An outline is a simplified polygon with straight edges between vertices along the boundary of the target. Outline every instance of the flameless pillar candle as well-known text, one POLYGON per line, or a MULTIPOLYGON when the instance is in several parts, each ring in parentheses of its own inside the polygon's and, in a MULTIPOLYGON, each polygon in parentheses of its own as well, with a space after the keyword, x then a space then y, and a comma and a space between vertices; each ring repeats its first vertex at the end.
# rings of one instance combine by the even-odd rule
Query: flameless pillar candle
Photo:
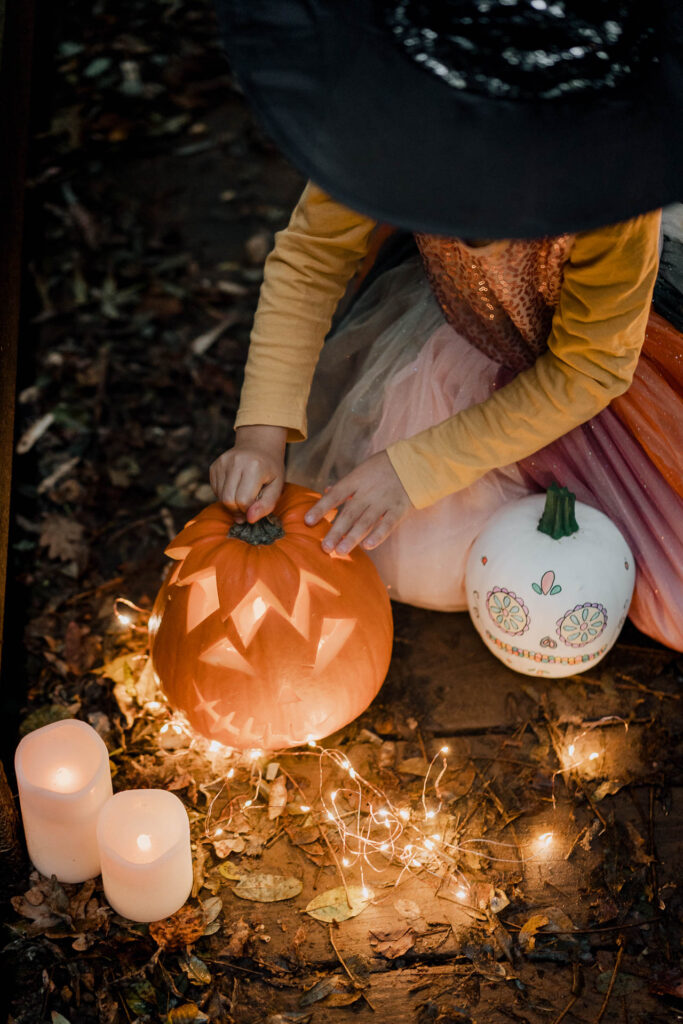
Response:
POLYGON ((193 879, 189 819, 182 802, 173 794, 164 790, 126 790, 117 794, 102 808, 97 827, 97 831, 105 896, 115 911, 130 920, 148 922, 162 919, 176 912, 186 901, 191 891, 193 879))
POLYGON ((60 881, 72 883, 84 881, 101 873, 96 834, 97 817, 102 807, 112 797, 112 785, 107 747, 97 732, 86 723, 73 719, 49 724, 26 735, 19 744, 15 756, 15 766, 26 841, 30 858, 36 868, 46 876, 55 875, 60 881))

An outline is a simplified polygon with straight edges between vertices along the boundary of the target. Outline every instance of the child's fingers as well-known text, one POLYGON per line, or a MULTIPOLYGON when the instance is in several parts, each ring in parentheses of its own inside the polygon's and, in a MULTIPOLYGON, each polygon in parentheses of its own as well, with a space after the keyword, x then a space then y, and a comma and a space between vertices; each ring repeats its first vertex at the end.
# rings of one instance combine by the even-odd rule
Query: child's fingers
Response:
POLYGON ((359 502, 350 499, 336 516, 322 543, 323 550, 330 553, 336 549, 346 537, 368 514, 368 507, 364 505, 359 507, 359 502))
POLYGON ((344 488, 339 486, 346 481, 340 481, 332 487, 326 489, 325 493, 318 501, 305 515, 304 519, 307 525, 311 526, 317 524, 330 510, 338 507, 352 496, 348 491, 348 482, 344 488))
POLYGON ((346 554, 352 551, 376 526, 381 514, 376 507, 370 507, 363 512, 356 520, 351 528, 343 537, 340 542, 336 545, 336 549, 339 554, 346 554))
POLYGON ((246 512, 257 499, 264 484, 270 483, 271 477, 261 465, 251 463, 243 470, 235 494, 235 500, 241 511, 246 512))
POLYGON ((233 469, 225 473, 219 484, 217 495, 218 499, 224 504, 233 515, 237 521, 243 521, 243 514, 238 504, 236 497, 237 490, 240 485, 242 473, 239 470, 233 469))
POLYGON ((235 497, 236 488, 239 483, 241 472, 217 472, 217 486, 214 486, 214 490, 219 501, 223 502, 231 512, 237 508, 235 497))
POLYGON ((362 543, 363 550, 371 550, 379 546, 389 535, 397 524, 398 518, 387 512, 381 519, 374 529, 365 539, 362 543))
POLYGON ((282 491, 283 483, 283 478, 279 476, 272 481, 260 491, 255 500, 247 510, 247 521, 251 523, 255 522, 259 519, 270 514, 273 510, 282 491))

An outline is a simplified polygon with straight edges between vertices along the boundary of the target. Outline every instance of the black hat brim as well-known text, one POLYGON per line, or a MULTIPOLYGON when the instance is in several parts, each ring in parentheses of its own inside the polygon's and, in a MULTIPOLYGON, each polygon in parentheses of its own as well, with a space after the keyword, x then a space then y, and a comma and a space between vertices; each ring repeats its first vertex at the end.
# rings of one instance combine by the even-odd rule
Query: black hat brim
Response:
POLYGON ((506 100, 450 87, 409 59, 385 32, 376 29, 365 0, 217 0, 225 44, 232 67, 270 135, 295 166, 341 202, 376 219, 416 231, 466 237, 537 237, 584 230, 625 219, 680 198, 683 157, 682 55, 674 37, 680 27, 674 15, 669 44, 624 95, 598 95, 580 100, 506 100))

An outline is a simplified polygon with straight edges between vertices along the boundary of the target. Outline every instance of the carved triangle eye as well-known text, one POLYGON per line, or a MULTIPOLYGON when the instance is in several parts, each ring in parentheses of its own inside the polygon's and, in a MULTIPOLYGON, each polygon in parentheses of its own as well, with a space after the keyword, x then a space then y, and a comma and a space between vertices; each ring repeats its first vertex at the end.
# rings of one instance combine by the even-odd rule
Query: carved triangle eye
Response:
POLYGON ((187 608, 187 629, 188 633, 212 614, 219 609, 219 598, 216 583, 215 570, 211 574, 196 580, 191 585, 187 608))

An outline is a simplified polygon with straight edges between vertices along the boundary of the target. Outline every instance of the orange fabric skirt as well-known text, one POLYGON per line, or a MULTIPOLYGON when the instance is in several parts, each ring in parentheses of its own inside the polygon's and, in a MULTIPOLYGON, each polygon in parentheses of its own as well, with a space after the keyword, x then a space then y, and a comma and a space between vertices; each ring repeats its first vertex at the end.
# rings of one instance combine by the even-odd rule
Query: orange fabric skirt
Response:
POLYGON ((639 443, 673 490, 683 498, 683 336, 668 321, 653 311, 649 318, 645 341, 634 379, 628 391, 611 403, 611 408, 639 443))

